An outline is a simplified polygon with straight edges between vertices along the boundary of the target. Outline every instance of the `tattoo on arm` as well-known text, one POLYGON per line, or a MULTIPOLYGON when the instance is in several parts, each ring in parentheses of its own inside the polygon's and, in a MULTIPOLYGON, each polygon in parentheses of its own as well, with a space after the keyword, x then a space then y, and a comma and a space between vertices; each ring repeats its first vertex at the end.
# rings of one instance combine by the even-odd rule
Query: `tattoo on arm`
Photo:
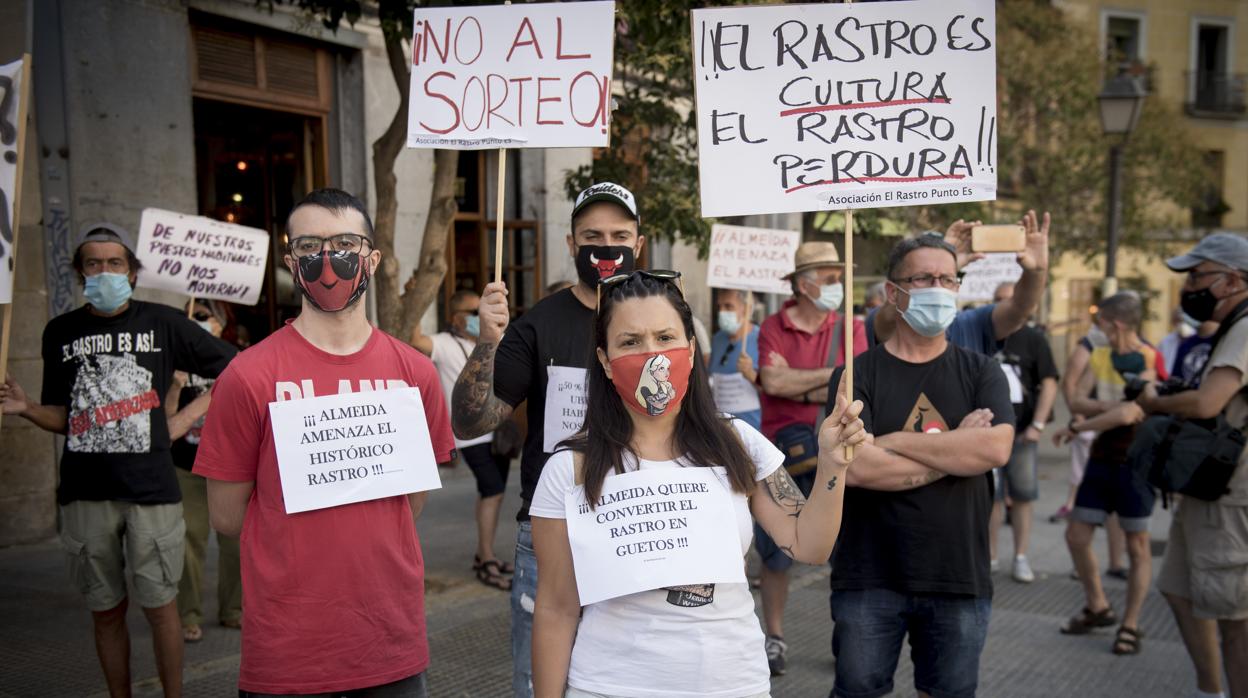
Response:
POLYGON ((494 395, 493 359, 498 344, 479 342, 469 358, 454 387, 451 408, 452 426, 455 434, 461 438, 474 438, 495 429, 510 416, 512 408, 494 395))
POLYGON ((834 490, 836 485, 838 481, 838 476, 833 476, 827 483, 826 487, 828 491, 834 490))
POLYGON ((764 480, 768 494, 781 508, 786 510, 789 516, 798 517, 805 505, 806 500, 787 471, 782 466, 764 480))

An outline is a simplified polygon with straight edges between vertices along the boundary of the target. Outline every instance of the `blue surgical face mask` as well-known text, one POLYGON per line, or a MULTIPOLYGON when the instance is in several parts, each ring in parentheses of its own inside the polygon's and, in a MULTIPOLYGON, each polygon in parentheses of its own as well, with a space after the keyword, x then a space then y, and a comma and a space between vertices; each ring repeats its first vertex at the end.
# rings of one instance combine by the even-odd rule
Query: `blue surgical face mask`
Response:
POLYGON ((719 326, 722 330, 730 335, 734 335, 740 330, 741 324, 739 317, 734 311, 726 310, 720 310, 717 317, 719 326))
POLYGON ((812 300, 816 307, 823 311, 829 311, 834 310, 840 307, 844 299, 844 288, 842 283, 838 282, 833 284, 821 285, 819 297, 812 300))
POLYGON ((112 273, 105 272, 85 278, 84 295, 88 302, 97 310, 110 315, 131 299, 132 290, 128 274, 112 273))
POLYGON ((958 313, 956 293, 940 287, 914 289, 910 291, 897 287, 909 296, 908 308, 902 314, 903 319, 917 333, 925 337, 935 337, 946 331, 958 313))
POLYGON ((471 315, 466 320, 464 331, 468 335, 475 338, 479 337, 480 333, 480 318, 476 315, 471 315))

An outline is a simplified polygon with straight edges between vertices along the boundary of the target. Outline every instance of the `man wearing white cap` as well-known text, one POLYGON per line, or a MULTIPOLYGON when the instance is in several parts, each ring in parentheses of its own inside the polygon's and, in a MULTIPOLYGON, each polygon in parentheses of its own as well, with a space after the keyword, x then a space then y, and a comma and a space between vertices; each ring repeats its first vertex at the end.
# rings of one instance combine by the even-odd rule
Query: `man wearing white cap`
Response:
POLYGON ((639 214, 633 193, 618 184, 603 182, 588 187, 577 197, 572 214, 572 233, 567 236, 568 249, 576 264, 578 284, 544 298, 511 325, 506 284, 499 282, 486 285, 479 305, 480 337, 454 388, 451 410, 453 430, 459 439, 471 439, 492 431, 509 418, 515 406, 527 400, 527 433, 521 460, 521 498, 515 564, 511 590, 512 621, 513 693, 518 698, 531 697, 531 632, 537 585, 537 569, 528 510, 543 467, 558 443, 580 430, 585 406, 586 370, 591 360, 591 335, 599 280, 631 272, 646 240, 639 232, 639 214))
MULTIPOLYGON (((1213 501, 1194 496, 1183 496, 1172 520, 1165 557, 1156 584, 1169 604, 1197 673, 1198 696, 1221 696, 1224 672, 1232 697, 1248 694, 1248 552, 1248 450, 1241 454, 1222 496, 1213 501)), ((1197 389, 1161 396, 1150 384, 1137 401, 1147 411, 1198 420, 1223 416, 1232 427, 1243 428, 1248 421, 1248 320, 1248 239, 1239 235, 1220 233, 1205 237, 1189 253, 1167 260, 1170 269, 1187 275, 1181 293, 1181 309, 1198 322, 1215 321, 1221 323, 1197 389)))
POLYGON ((179 488, 173 464, 167 418, 160 398, 168 393, 175 369, 210 378, 218 376, 236 352, 230 345, 212 336, 176 308, 130 299, 140 266, 128 231, 103 222, 85 227, 72 260, 88 303, 49 322, 44 331, 42 403, 34 401, 10 376, 0 388, 4 414, 17 414, 50 432, 66 435, 57 496, 61 509, 61 538, 69 558, 71 578, 92 611, 96 649, 111 695, 130 694, 127 572, 133 577, 131 593, 151 625, 158 673, 166 696, 181 696, 182 632, 175 599, 183 566, 185 529, 179 488))
MULTIPOLYGON (((828 396, 827 386, 834 368, 844 364, 843 319, 838 313, 845 296, 841 281, 844 267, 832 242, 812 241, 801 244, 795 255, 794 271, 785 277, 791 284, 793 296, 779 311, 762 322, 758 342, 761 387, 762 433, 786 454, 785 467, 805 496, 809 496, 818 455, 814 427, 828 396)), ((761 592, 768 661, 773 676, 785 673, 787 646, 783 638, 783 615, 788 593, 788 570, 793 560, 776 545, 761 527, 755 524, 755 545, 762 559, 761 592)), ((868 348, 863 321, 856 319, 853 325, 853 351, 856 356, 868 348)))

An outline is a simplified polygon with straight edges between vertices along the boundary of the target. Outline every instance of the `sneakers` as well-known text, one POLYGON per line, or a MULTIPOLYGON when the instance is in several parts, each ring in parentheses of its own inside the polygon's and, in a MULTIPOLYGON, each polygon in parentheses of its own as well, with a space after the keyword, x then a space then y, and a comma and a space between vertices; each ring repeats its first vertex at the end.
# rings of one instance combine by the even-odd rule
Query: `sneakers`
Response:
POLYGON ((1000 562, 996 559, 990 559, 990 573, 994 574, 1000 570, 1000 562))
POLYGON ((1022 555, 1015 556, 1013 566, 1012 577, 1016 582, 1023 583, 1030 583, 1035 580, 1035 576, 1026 557, 1022 555))
POLYGON ((786 663, 787 645, 783 639, 777 636, 768 635, 765 640, 765 650, 771 675, 774 676, 779 676, 784 674, 786 670, 786 663))

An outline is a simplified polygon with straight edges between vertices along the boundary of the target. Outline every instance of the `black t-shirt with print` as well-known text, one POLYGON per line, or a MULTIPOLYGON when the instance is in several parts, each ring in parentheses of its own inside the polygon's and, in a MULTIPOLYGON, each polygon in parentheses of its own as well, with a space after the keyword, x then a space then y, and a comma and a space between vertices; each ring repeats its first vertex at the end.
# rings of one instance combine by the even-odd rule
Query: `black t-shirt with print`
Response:
POLYGON ((43 365, 42 404, 67 407, 67 433, 60 469, 59 504, 80 500, 113 500, 147 504, 176 503, 182 499, 173 468, 167 419, 163 404, 175 369, 206 377, 217 377, 237 351, 227 343, 213 337, 175 308, 133 300, 127 309, 115 317, 102 317, 91 313, 86 305, 55 318, 45 327, 42 345, 43 365))
MULTIPOLYGON (((992 595, 988 550, 988 522, 992 501, 991 473, 970 477, 946 476, 928 485, 901 492, 883 492, 854 487, 846 488, 843 525, 833 556, 832 589, 858 590, 880 588, 911 594, 949 594, 988 598, 992 595)), ((854 396, 864 402, 862 418, 869 433, 879 436, 899 431, 933 432, 954 429, 969 412, 983 407, 993 411, 993 425, 1014 423, 1005 376, 994 358, 965 350, 951 343, 940 357, 919 365, 896 358, 882 344, 854 359, 854 396)), ((836 371, 829 384, 834 388, 839 382, 842 368, 836 371)))
MULTIPOLYGON (((554 366, 582 369, 588 368, 591 357, 593 310, 584 306, 570 289, 564 289, 542 300, 509 326, 496 354, 494 368, 494 389, 497 397, 513 407, 527 400, 526 415, 528 428, 521 460, 521 486, 522 506, 516 518, 527 522, 529 505, 548 455, 543 448, 549 367, 554 366)), ((578 428, 581 417, 575 418, 578 428)))
MULTIPOLYGON (((178 468, 188 471, 192 470, 198 449, 204 418, 200 417, 190 428, 185 435, 172 443, 171 452, 174 464, 178 468)), ((211 389, 215 379, 208 379, 195 375, 189 375, 187 383, 179 392, 178 405, 179 410, 184 408, 197 398, 211 389)))
POLYGON ((1021 384, 1023 401, 1013 405, 1017 418, 1016 427, 1019 434, 1033 422, 1036 405, 1041 382, 1047 378, 1058 378, 1059 374, 1046 337, 1041 331, 1033 327, 1025 326, 1008 337, 1005 341, 1002 349, 997 354, 997 358, 1006 370, 1014 371, 1021 384))

